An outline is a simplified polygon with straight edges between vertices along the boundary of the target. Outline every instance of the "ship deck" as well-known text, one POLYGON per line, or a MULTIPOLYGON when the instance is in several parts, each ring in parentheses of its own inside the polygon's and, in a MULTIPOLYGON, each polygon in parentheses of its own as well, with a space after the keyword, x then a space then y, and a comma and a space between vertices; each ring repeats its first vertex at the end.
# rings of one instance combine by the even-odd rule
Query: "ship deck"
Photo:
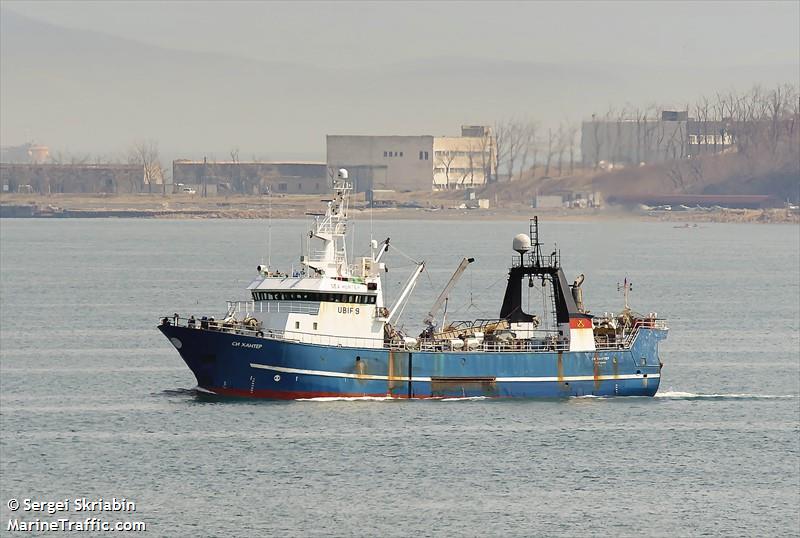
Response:
MULTIPOLYGON (((542 337, 526 338, 519 338, 507 340, 443 338, 384 339, 361 337, 354 337, 266 328, 259 328, 240 320, 221 320, 188 318, 175 315, 162 318, 162 323, 192 329, 228 333, 250 337, 312 345, 355 348, 386 349, 396 351, 419 351, 465 353, 474 352, 481 353, 504 352, 537 353, 564 352, 569 351, 569 341, 558 339, 552 331, 542 331, 542 337)), ((596 351, 630 349, 642 329, 668 330, 665 319, 636 319, 630 328, 626 328, 617 334, 595 334, 596 351)))

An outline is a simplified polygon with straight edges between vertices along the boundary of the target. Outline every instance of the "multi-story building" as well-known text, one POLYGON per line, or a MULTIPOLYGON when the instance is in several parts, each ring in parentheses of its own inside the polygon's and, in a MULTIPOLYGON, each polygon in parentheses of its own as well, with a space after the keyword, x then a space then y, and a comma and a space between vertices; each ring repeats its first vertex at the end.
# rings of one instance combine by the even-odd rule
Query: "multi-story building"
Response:
POLYGON ((433 137, 428 135, 418 136, 378 136, 328 135, 326 143, 327 149, 327 164, 332 169, 346 168, 357 192, 386 189, 400 191, 413 191, 431 188, 433 168, 433 137))
POLYGON ((462 137, 435 137, 434 142, 434 166, 433 185, 435 189, 468 188, 484 185, 493 180, 496 173, 497 157, 495 140, 489 127, 481 126, 462 126, 462 137))
POLYGON ((273 162, 203 161, 177 160, 173 163, 173 185, 181 184, 202 195, 214 195, 220 193, 259 194, 270 192, 280 194, 321 194, 329 191, 327 167, 325 163, 315 162, 273 162))
POLYGON ((330 169, 347 168, 357 191, 381 190, 414 191, 437 189, 458 189, 484 185, 495 177, 497 160, 495 141, 490 128, 482 126, 462 126, 461 136, 437 137, 430 135, 406 136, 375 136, 327 135, 327 162, 330 169))

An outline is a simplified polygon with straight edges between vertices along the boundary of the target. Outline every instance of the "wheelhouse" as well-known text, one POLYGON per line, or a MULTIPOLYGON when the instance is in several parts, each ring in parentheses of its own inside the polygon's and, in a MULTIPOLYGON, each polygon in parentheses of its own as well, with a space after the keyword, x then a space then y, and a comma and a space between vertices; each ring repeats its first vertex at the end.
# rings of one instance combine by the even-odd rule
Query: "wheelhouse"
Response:
POLYGON ((254 301, 299 301, 320 302, 339 303, 362 304, 377 304, 377 294, 346 293, 305 291, 275 291, 253 290, 252 295, 254 301))

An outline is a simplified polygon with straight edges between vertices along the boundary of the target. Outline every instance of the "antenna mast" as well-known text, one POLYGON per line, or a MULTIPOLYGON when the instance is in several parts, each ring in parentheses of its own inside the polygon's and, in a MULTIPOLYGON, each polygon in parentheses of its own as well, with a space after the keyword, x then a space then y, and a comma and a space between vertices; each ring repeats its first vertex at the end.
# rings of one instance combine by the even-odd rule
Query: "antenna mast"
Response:
POLYGON ((632 291, 632 283, 627 281, 627 277, 626 277, 623 284, 617 284, 618 293, 619 291, 623 291, 624 300, 624 312, 630 311, 629 302, 629 292, 632 291))
POLYGON ((268 210, 268 253, 267 266, 268 270, 271 270, 271 231, 272 209, 272 191, 270 187, 269 191, 268 210))
POLYGON ((543 259, 541 249, 542 245, 539 240, 538 221, 538 216, 534 216, 530 221, 530 227, 529 229, 532 249, 529 255, 531 262, 534 267, 543 267, 543 259))

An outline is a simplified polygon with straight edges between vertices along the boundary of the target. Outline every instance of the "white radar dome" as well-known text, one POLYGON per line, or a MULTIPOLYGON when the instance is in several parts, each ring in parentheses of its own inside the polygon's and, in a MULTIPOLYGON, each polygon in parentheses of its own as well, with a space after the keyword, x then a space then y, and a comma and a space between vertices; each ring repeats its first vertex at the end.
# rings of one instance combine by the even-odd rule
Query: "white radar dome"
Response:
POLYGON ((525 234, 517 234, 513 239, 513 250, 517 251, 518 253, 523 254, 531 249, 531 240, 529 236, 525 234))
POLYGON ((348 175, 349 175, 347 170, 343 168, 341 168, 338 170, 338 174, 337 174, 339 179, 348 179, 348 175))

